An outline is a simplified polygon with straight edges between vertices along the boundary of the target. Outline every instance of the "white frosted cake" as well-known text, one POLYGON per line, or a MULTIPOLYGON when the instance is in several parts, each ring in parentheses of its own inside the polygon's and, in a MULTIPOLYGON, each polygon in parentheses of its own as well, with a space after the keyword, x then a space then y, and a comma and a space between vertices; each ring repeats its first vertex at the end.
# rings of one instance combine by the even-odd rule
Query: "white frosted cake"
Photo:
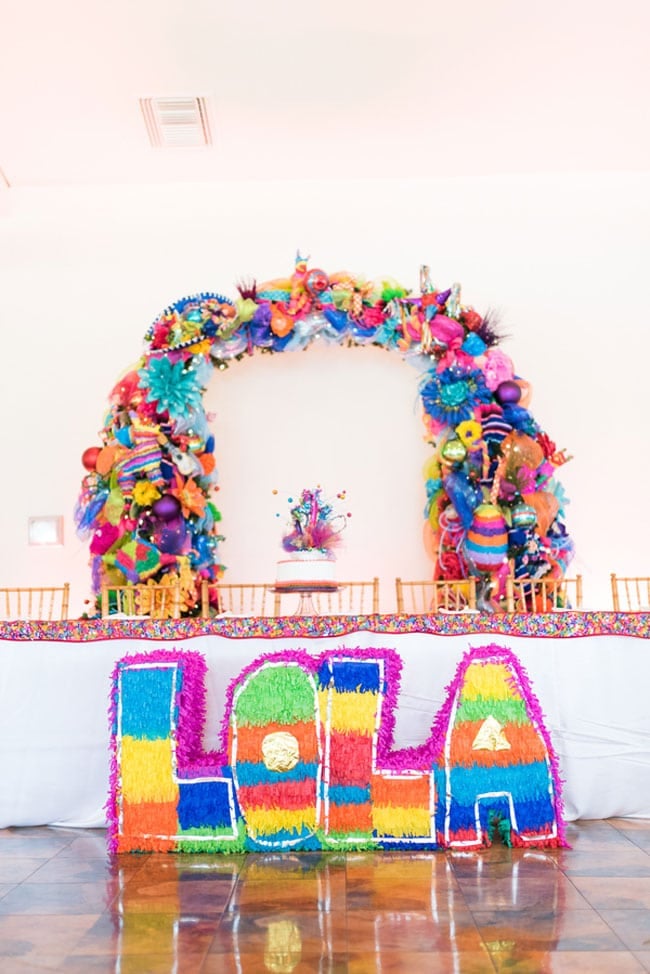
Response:
POLYGON ((331 591, 336 589, 334 549, 338 543, 340 533, 345 524, 345 518, 334 513, 332 506, 323 499, 320 487, 304 489, 297 500, 290 496, 289 502, 293 505, 290 510, 290 520, 282 540, 282 546, 287 555, 276 563, 276 590, 304 592, 331 591))
POLYGON ((336 588, 335 563, 332 559, 324 558, 321 552, 307 553, 301 554, 311 554, 313 557, 294 557, 278 561, 276 567, 276 588, 288 590, 306 588, 313 590, 330 590, 336 588))

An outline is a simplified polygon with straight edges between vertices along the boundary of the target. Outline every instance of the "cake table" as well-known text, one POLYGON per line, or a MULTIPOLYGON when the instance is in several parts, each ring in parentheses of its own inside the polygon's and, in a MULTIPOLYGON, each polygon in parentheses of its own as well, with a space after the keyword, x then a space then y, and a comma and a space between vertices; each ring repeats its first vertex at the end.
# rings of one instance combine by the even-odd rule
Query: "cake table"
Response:
POLYGON ((303 617, 317 616, 320 614, 313 600, 314 594, 335 594, 345 589, 345 585, 292 584, 291 586, 273 585, 269 586, 268 590, 275 594, 282 595, 298 595, 299 599, 296 611, 290 615, 303 617))

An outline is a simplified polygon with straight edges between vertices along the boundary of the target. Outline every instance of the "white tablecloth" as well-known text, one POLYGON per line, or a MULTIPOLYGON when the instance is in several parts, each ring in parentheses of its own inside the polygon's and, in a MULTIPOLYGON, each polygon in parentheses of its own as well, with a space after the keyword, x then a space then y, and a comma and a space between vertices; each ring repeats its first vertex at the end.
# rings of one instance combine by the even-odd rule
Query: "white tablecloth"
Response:
POLYGON ((283 634, 248 635, 245 623, 215 625, 209 634, 199 625, 195 635, 184 625, 162 627, 163 637, 138 638, 137 624, 112 627, 115 638, 100 638, 104 629, 89 627, 87 637, 79 624, 49 626, 38 632, 24 626, 0 626, 0 750, 2 773, 0 792, 0 827, 48 824, 87 827, 104 826, 109 770, 109 733, 107 717, 111 674, 116 661, 129 653, 164 648, 195 650, 205 655, 208 667, 208 715, 205 734, 205 747, 216 749, 227 684, 260 654, 296 647, 312 653, 343 647, 387 647, 397 650, 403 662, 394 744, 397 748, 423 743, 466 648, 496 644, 513 650, 527 671, 559 757, 567 819, 650 816, 650 651, 645 626, 624 635, 619 624, 608 635, 520 635, 514 625, 509 633, 485 633, 470 619, 450 627, 459 634, 417 631, 417 622, 400 626, 393 617, 376 617, 361 628, 339 627, 332 636, 322 622, 317 633, 295 622, 283 634))

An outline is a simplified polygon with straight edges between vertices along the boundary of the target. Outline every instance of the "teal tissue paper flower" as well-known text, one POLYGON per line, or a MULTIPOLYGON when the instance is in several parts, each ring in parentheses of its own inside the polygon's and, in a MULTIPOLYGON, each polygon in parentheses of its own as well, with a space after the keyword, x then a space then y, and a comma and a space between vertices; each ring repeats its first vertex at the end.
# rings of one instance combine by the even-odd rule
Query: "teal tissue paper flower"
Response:
POLYGON ((147 366, 138 372, 143 387, 148 388, 147 401, 155 403, 159 412, 167 412, 171 418, 179 419, 185 416, 188 409, 200 406, 202 401, 201 369, 192 368, 191 359, 189 366, 182 359, 172 364, 168 357, 151 358, 147 366))

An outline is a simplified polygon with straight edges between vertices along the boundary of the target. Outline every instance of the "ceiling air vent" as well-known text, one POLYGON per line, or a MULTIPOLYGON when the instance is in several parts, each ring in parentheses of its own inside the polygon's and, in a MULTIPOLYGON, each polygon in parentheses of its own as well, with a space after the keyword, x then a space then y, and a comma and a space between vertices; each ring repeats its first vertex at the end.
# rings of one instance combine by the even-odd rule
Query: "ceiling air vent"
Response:
POLYGON ((212 144, 206 100, 201 97, 162 97, 140 99, 140 104, 150 141, 152 146, 166 148, 207 146, 212 144))

